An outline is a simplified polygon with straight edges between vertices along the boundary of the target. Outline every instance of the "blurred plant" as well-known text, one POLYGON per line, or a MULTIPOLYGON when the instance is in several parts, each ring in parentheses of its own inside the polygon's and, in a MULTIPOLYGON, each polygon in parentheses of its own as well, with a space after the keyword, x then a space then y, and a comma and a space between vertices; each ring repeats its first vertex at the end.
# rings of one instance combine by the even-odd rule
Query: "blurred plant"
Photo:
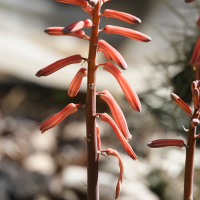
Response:
POLYGON ((88 200, 99 200, 98 171, 98 166, 99 156, 105 152, 109 155, 116 156, 119 160, 120 174, 116 189, 116 199, 118 198, 124 174, 123 164, 118 152, 112 149, 102 150, 101 149, 100 133, 99 128, 96 124, 96 117, 110 124, 125 149, 132 159, 136 161, 137 157, 132 148, 128 143, 128 139, 131 139, 131 135, 129 132, 125 118, 119 106, 112 96, 108 91, 96 92, 96 69, 101 66, 115 77, 119 83, 127 99, 134 110, 140 112, 141 106, 139 99, 133 88, 119 70, 109 61, 100 64, 96 63, 97 51, 102 51, 106 58, 115 62, 123 70, 127 69, 127 64, 121 54, 114 48, 104 40, 98 40, 99 33, 104 32, 108 34, 119 34, 143 42, 149 42, 151 38, 137 31, 130 29, 116 26, 108 25, 103 29, 99 30, 100 19, 102 16, 116 18, 132 24, 137 24, 141 22, 137 17, 123 12, 107 9, 102 13, 100 13, 101 7, 107 0, 90 0, 90 3, 94 5, 94 7, 84 0, 57 0, 55 1, 81 6, 84 11, 88 12, 92 19, 93 20, 88 19, 70 24, 66 27, 50 27, 45 30, 48 35, 72 36, 87 40, 89 41, 89 53, 88 58, 84 58, 79 55, 74 55, 55 62, 40 70, 36 74, 37 77, 46 76, 70 64, 79 63, 83 60, 88 62, 88 69, 81 68, 75 76, 70 85, 68 93, 70 97, 74 96, 78 93, 83 76, 87 76, 87 89, 86 104, 75 104, 71 103, 68 105, 61 111, 45 121, 39 124, 40 129, 42 133, 60 123, 69 115, 77 111, 77 107, 86 107, 86 124, 87 134, 85 138, 87 142, 87 152, 88 157, 87 168, 88 175, 87 186, 87 190, 88 200), (114 120, 106 113, 96 113, 96 95, 99 95, 109 106, 113 116, 114 120), (81 28, 92 28, 90 37, 89 38, 81 28))
MULTIPOLYGON (((184 186, 184 200, 193 200, 193 190, 194 168, 194 155, 195 151, 196 141, 200 136, 200 134, 196 134, 198 123, 199 125, 200 107, 200 82, 199 77, 200 55, 200 39, 198 39, 194 48, 194 50, 191 58, 189 63, 192 67, 195 72, 195 81, 193 81, 191 85, 192 99, 193 104, 194 108, 194 110, 192 113, 192 109, 177 95, 173 93, 171 95, 172 100, 190 117, 190 126, 188 130, 184 128, 185 131, 188 132, 187 145, 186 143, 185 145, 183 140, 175 139, 160 139, 149 142, 147 145, 152 148, 168 147, 170 146, 185 147, 186 149, 185 171, 184 186)), ((199 20, 198 18, 197 24, 199 27, 199 20)), ((192 2, 190 1, 185 1, 188 2, 192 2)))

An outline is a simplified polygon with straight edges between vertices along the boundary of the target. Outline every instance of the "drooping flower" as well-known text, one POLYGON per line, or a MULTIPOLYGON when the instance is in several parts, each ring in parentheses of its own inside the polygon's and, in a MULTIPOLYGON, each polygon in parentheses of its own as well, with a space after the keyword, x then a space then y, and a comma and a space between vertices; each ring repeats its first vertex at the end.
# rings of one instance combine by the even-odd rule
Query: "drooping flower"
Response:
POLYGON ((133 160, 137 160, 137 157, 132 148, 121 132, 114 121, 112 119, 107 113, 98 113, 95 115, 100 117, 100 120, 107 122, 112 128, 121 142, 124 148, 129 155, 133 160))
POLYGON ((51 117, 45 121, 39 124, 38 125, 41 131, 41 133, 42 133, 51 128, 54 127, 60 123, 69 115, 75 113, 78 109, 76 108, 83 105, 81 104, 75 104, 71 103, 69 104, 62 110, 58 113, 51 117))
POLYGON ((199 80, 199 76, 200 60, 200 35, 195 45, 193 53, 189 63, 193 68, 194 71, 195 69, 195 80, 199 80))
POLYGON ((81 62, 83 58, 82 59, 81 55, 77 54, 78 55, 74 55, 57 61, 39 70, 36 74, 36 76, 41 77, 41 76, 45 76, 49 75, 62 68, 68 65, 72 64, 79 63, 81 62))
POLYGON ((133 88, 126 78, 123 75, 120 70, 119 70, 109 61, 108 61, 104 64, 103 69, 109 72, 115 77, 123 91, 128 101, 133 109, 139 112, 141 111, 141 106, 140 101, 138 97, 138 96, 133 88))
POLYGON ((199 90, 196 88, 195 87, 192 93, 193 104, 195 109, 197 109, 199 105, 199 99, 200 101, 199 96, 199 90))
POLYGON ((188 114, 191 118, 192 116, 192 110, 191 109, 180 97, 173 93, 171 93, 171 97, 174 102, 186 112, 186 114, 188 114))
POLYGON ((101 92, 97 92, 97 94, 99 94, 101 99, 103 99, 108 105, 110 109, 115 122, 118 127, 126 139, 132 139, 132 135, 130 133, 128 129, 128 126, 125 118, 123 113, 121 109, 111 94, 106 90, 105 90, 101 92))
POLYGON ((122 27, 110 25, 106 25, 104 29, 102 30, 108 34, 112 33, 117 34, 119 34, 130 38, 136 40, 143 42, 147 42, 151 41, 151 38, 148 36, 144 34, 134 30, 122 27))
POLYGON ((106 52, 119 67, 124 70, 128 68, 126 67, 128 67, 126 62, 120 53, 113 47, 104 40, 99 40, 97 43, 98 48, 101 49, 106 52))
POLYGON ((132 15, 127 13, 114 10, 108 9, 107 9, 101 14, 105 16, 105 17, 109 17, 119 19, 128 23, 134 24, 138 24, 141 23, 141 20, 138 18, 132 15))
POLYGON ((98 51, 101 51, 108 60, 112 60, 112 58, 108 52, 103 49, 98 48, 98 51))
POLYGON ((92 27, 92 21, 90 19, 86 19, 86 20, 76 22, 69 25, 62 30, 63 33, 66 34, 70 34, 79 30, 83 28, 87 28, 92 27))
POLYGON ((89 40, 89 38, 86 34, 85 36, 85 32, 81 30, 76 31, 72 33, 68 34, 63 33, 62 30, 65 28, 63 27, 50 27, 46 29, 45 30, 44 32, 52 36, 73 36, 78 38, 83 39, 89 40))
POLYGON ((87 76, 87 69, 85 68, 81 68, 76 74, 70 84, 68 91, 68 95, 71 97, 72 97, 76 96, 80 88, 83 77, 87 76))
MULTIPOLYGON (((97 149, 100 153, 101 149, 101 143, 100 134, 100 130, 98 125, 96 122, 96 126, 97 140, 97 149)), ((100 158, 100 154, 98 154, 98 162, 100 158)))
POLYGON ((58 2, 71 4, 81 6, 81 7, 86 8, 88 6, 90 6, 88 2, 84 0, 55 0, 58 2))
POLYGON ((163 147, 174 146, 181 147, 185 146, 184 141, 179 139, 157 139, 159 140, 155 140, 148 143, 147 146, 151 147, 152 148, 158 148, 163 147))
POLYGON ((116 188, 116 194, 115 198, 116 200, 119 196, 121 188, 121 185, 123 180, 124 174, 124 170, 123 163, 121 157, 117 151, 113 149, 109 148, 106 150, 100 151, 102 152, 106 152, 107 155, 111 155, 117 157, 119 161, 120 172, 116 188))

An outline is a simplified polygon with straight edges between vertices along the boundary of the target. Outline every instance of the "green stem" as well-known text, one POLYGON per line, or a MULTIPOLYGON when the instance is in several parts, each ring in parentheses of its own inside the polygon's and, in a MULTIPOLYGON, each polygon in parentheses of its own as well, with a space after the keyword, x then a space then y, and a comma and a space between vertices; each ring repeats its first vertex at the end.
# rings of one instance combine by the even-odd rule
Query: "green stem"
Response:
POLYGON ((86 127, 87 133, 86 137, 89 139, 87 145, 87 188, 88 186, 87 193, 87 200, 99 200, 99 194, 98 173, 98 162, 97 158, 98 154, 97 147, 96 124, 95 116, 96 112, 96 63, 97 47, 96 45, 98 41, 98 36, 100 17, 100 10, 101 6, 99 1, 95 6, 93 14, 93 25, 91 33, 90 42, 89 53, 88 60, 89 58, 88 65, 87 87, 86 108, 86 127))

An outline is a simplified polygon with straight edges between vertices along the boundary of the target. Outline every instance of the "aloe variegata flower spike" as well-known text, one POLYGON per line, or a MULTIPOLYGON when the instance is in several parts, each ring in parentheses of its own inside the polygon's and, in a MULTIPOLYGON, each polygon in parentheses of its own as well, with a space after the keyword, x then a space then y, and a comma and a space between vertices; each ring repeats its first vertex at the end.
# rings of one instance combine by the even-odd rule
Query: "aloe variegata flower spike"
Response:
POLYGON ((114 121, 113 121, 111 117, 106 113, 100 114, 102 113, 98 113, 95 115, 100 117, 100 120, 107 122, 112 128, 121 142, 124 148, 128 154, 133 160, 137 160, 137 157, 132 148, 121 132, 114 121))
POLYGON ((123 163, 121 157, 117 151, 113 149, 109 148, 106 150, 100 151, 102 152, 106 152, 107 155, 111 155, 117 157, 119 161, 120 172, 117 185, 116 188, 116 194, 115 199, 117 199, 119 197, 121 186, 123 180, 124 174, 124 170, 123 163))
POLYGON ((174 146, 181 147, 185 146, 184 141, 179 139, 157 139, 159 140, 155 140, 148 143, 147 146, 151 147, 152 148, 158 148, 163 147, 174 146))
POLYGON ((76 96, 80 88, 83 77, 87 76, 87 72, 86 68, 81 68, 76 74, 70 84, 68 91, 68 95, 71 97, 72 97, 76 96))
POLYGON ((77 31, 83 28, 88 28, 92 27, 92 21, 89 19, 87 19, 83 21, 79 21, 71 24, 64 28, 62 31, 64 34, 69 34, 77 31))
POLYGON ((174 102, 186 112, 186 114, 188 114, 191 118, 192 116, 192 110, 191 109, 180 97, 173 93, 171 93, 171 97, 174 102))
POLYGON ((36 73, 37 78, 38 77, 45 76, 49 75, 62 68, 68 65, 72 64, 79 63, 81 62, 83 58, 82 59, 81 55, 77 54, 78 55, 74 55, 57 61, 43 68, 36 73))
POLYGON ((118 70, 116 66, 111 63, 112 62, 108 61, 104 64, 103 69, 109 72, 115 77, 123 91, 128 101, 133 109, 139 112, 141 111, 141 106, 140 101, 138 97, 138 96, 133 88, 126 78, 123 75, 120 70, 118 70))
POLYGON ((195 109, 197 109, 199 105, 199 90, 196 88, 195 87, 192 93, 193 103, 195 109))
POLYGON ((108 105, 110 109, 115 122, 118 127, 126 139, 132 139, 132 135, 130 133, 128 129, 128 126, 125 118, 123 113, 121 109, 111 94, 106 90, 105 90, 101 92, 97 92, 97 94, 99 94, 101 99, 103 99, 108 105))
POLYGON ((105 32, 108 34, 112 33, 117 34, 119 34, 130 38, 136 40, 143 42, 147 42, 151 41, 151 38, 148 36, 144 34, 134 30, 122 27, 110 25, 106 25, 104 29, 101 30, 105 32))
POLYGON ((108 9, 107 9, 101 14, 104 15, 106 17, 114 18, 119 19, 128 23, 133 24, 137 24, 141 23, 141 20, 138 18, 132 15, 127 13, 114 10, 108 9))
POLYGON ((82 106, 82 104, 75 104, 71 103, 69 104, 62 110, 58 113, 51 117, 45 121, 39 124, 38 125, 41 131, 41 133, 42 133, 51 128, 54 127, 60 123, 69 115, 75 113, 78 109, 76 108, 82 106))
POLYGON ((62 30, 65 28, 63 27, 50 27, 44 30, 46 31, 43 31, 49 35, 54 36, 73 36, 78 38, 83 39, 89 40, 89 38, 86 34, 85 36, 85 32, 81 30, 76 31, 72 33, 68 34, 63 33, 62 30))
MULTIPOLYGON (((101 49, 107 53, 112 59, 121 69, 126 70, 128 67, 126 62, 120 53, 113 47, 104 40, 99 40, 97 43, 98 48, 101 50, 101 49)), ((107 55, 106 57, 108 58, 107 55)))
MULTIPOLYGON (((96 126, 97 140, 97 150, 100 151, 101 151, 101 143, 100 134, 100 130, 98 125, 96 122, 96 126)), ((100 158, 100 154, 98 154, 98 162, 100 158)))

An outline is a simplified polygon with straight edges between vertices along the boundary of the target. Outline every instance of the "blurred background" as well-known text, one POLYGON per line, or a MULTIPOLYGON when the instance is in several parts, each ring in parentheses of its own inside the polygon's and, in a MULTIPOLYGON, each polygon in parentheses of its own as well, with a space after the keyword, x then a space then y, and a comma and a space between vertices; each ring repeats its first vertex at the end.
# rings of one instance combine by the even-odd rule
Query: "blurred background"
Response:
MULTIPOLYGON (((0 0, 0 200, 86 200, 87 183, 86 176, 86 143, 84 137, 86 133, 84 108, 66 118, 61 124, 41 135, 37 124, 41 122, 58 112, 70 103, 85 103, 86 93, 86 77, 83 81, 80 91, 76 97, 70 98, 67 93, 69 85, 75 74, 81 66, 77 64, 68 66, 49 76, 37 78, 35 75, 38 70, 60 59, 76 54, 80 54, 86 58, 88 54, 88 41, 82 40, 68 36, 64 37, 50 36, 44 33, 45 28, 53 26, 66 26, 71 23, 89 18, 89 14, 85 12, 78 6, 60 3, 52 0, 0 0)), ((142 105, 142 112, 138 113, 131 109, 116 80, 99 66, 97 77, 97 91, 108 89, 124 112, 133 139, 129 141, 138 157, 138 162, 135 162, 127 155, 112 129, 103 122, 99 123, 101 135, 102 149, 113 148, 119 152, 123 160, 125 169, 125 175, 119 200, 173 200, 182 199, 185 155, 185 149, 173 148, 151 149, 146 145, 149 141, 161 138, 177 138, 185 140, 187 135, 182 126, 189 129, 189 117, 170 99, 170 93, 173 92, 180 96, 186 103, 191 104, 190 84, 194 79, 194 73, 188 64, 196 41, 199 35, 199 30, 196 24, 199 15, 200 5, 200 0, 187 4, 182 0, 112 0, 103 5, 102 10, 108 8, 133 14, 142 20, 141 25, 131 25, 116 19, 101 17, 101 29, 107 24, 116 25, 134 29, 146 34, 152 38, 151 42, 143 43, 118 35, 101 33, 99 38, 104 39, 116 48, 123 56, 130 67, 123 73, 139 95, 142 105)), ((112 157, 108 159, 102 156, 99 165, 100 200, 112 200, 115 196, 115 189, 119 173, 118 160, 112 157)), ((197 140, 197 146, 195 161, 194 199, 198 199, 200 192, 200 148, 197 140)), ((109 107, 97 96, 97 112, 106 112, 110 114, 109 107)), ((102 62, 106 60, 101 52, 98 52, 98 61, 102 62)), ((86 34, 90 36, 90 29, 85 29, 86 34)), ((83 63, 82 67, 87 67, 87 63, 83 63)))

